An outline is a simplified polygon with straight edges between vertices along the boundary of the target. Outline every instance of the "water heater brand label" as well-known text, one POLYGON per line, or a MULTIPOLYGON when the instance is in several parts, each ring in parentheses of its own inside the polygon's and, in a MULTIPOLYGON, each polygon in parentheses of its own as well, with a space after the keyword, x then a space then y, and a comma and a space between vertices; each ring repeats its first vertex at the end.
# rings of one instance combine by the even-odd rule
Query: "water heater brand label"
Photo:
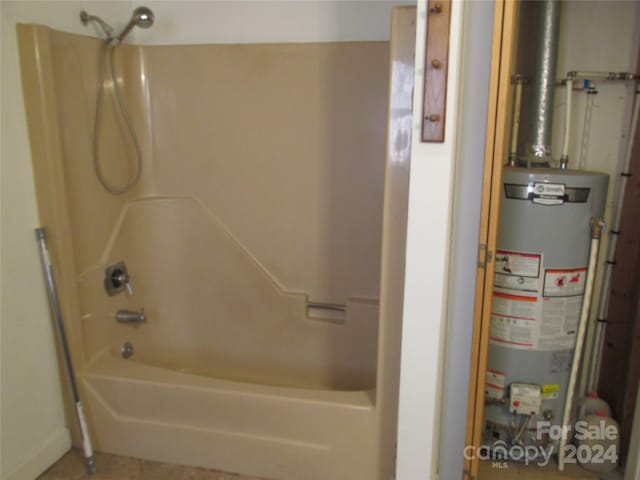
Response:
POLYGON ((563 184, 535 183, 533 187, 532 202, 545 205, 560 205, 564 203, 565 199, 565 185, 563 184))

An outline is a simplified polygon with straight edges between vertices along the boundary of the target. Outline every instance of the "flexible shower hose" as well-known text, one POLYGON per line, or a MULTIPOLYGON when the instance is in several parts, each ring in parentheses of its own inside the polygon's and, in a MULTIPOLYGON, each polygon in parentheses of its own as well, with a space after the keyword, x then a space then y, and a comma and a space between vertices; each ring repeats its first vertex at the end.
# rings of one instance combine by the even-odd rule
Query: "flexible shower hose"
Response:
POLYGON ((141 150, 138 139, 132 125, 130 117, 123 100, 121 92, 115 74, 115 67, 114 54, 117 46, 106 42, 103 47, 101 57, 99 61, 99 70, 98 77, 99 81, 94 124, 92 151, 94 169, 97 177, 101 185, 111 194, 117 195, 129 192, 139 182, 142 172, 142 159, 141 150), (117 106, 135 148, 135 175, 122 187, 115 186, 109 183, 105 177, 100 167, 99 150, 98 144, 105 86, 104 70, 105 56, 108 56, 109 70, 114 89, 117 106))

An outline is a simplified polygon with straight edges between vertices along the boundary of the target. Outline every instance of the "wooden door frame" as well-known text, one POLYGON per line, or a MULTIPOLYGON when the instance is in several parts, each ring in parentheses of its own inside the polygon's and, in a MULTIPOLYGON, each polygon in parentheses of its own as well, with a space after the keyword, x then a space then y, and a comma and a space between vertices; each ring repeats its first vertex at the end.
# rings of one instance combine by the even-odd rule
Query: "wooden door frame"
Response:
MULTIPOLYGON (((474 323, 473 327, 466 437, 465 446, 478 447, 481 442, 484 408, 484 382, 487 360, 491 304, 493 289, 494 265, 493 259, 496 246, 501 192, 502 172, 507 156, 512 68, 516 43, 515 35, 516 31, 517 4, 516 0, 495 0, 494 26, 485 150, 479 240, 479 253, 474 304, 474 323)), ((479 461, 476 455, 469 456, 465 447, 464 480, 476 480, 478 475, 479 461)))

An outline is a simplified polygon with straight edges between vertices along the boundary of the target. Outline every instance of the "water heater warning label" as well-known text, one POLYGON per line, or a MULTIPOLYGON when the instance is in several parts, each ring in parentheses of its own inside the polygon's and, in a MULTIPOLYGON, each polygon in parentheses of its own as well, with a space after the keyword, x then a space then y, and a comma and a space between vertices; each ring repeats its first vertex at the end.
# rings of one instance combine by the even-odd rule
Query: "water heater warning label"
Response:
POLYGON ((496 272, 494 284, 495 287, 516 292, 531 292, 533 293, 538 292, 540 283, 538 278, 508 275, 497 273, 496 272))
POLYGON ((487 369, 486 375, 485 386, 485 394, 486 398, 501 399, 504 397, 506 382, 506 377, 505 373, 491 369, 487 369))
POLYGON ((560 350, 571 349, 575 342, 575 338, 577 331, 581 306, 583 297, 581 296, 561 297, 547 297, 543 298, 541 319, 540 324, 540 330, 538 338, 538 350, 560 350))
POLYGON ((542 255, 534 253, 518 252, 503 250, 496 250, 496 267, 494 281, 494 292, 492 305, 490 343, 516 349, 534 349, 536 345, 538 330, 539 301, 541 286, 540 274, 542 261, 542 255))
POLYGON ((566 269, 562 270, 548 269, 545 270, 543 295, 546 297, 564 297, 581 295, 584 293, 587 270, 586 268, 579 268, 575 269, 566 269))
POLYGON ((493 296, 491 322, 490 342, 517 349, 531 349, 535 346, 537 323, 538 300, 536 296, 514 295, 496 291, 493 296))
POLYGON ((587 269, 582 267, 565 269, 544 269, 543 255, 539 254, 498 250, 496 254, 496 269, 492 304, 490 340, 492 344, 514 349, 545 351, 558 351, 571 349, 574 344, 585 285, 587 269))
POLYGON ((529 278, 539 278, 540 274, 541 255, 535 254, 497 250, 496 253, 496 272, 497 274, 529 278))

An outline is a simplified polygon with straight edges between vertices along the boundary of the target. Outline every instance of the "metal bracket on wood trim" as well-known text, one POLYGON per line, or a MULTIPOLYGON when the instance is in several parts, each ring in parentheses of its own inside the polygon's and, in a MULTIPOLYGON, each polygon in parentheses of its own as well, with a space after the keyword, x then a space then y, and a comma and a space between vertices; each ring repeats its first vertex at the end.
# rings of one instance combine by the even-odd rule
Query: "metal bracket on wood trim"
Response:
POLYGON ((478 268, 484 268, 486 267, 487 255, 487 245, 485 244, 479 244, 478 251, 478 263, 477 261, 478 268))
POLYGON ((493 252, 488 249, 487 244, 481 243, 483 244, 479 244, 478 251, 478 262, 477 264, 478 268, 485 268, 487 264, 491 263, 493 260, 493 252))

